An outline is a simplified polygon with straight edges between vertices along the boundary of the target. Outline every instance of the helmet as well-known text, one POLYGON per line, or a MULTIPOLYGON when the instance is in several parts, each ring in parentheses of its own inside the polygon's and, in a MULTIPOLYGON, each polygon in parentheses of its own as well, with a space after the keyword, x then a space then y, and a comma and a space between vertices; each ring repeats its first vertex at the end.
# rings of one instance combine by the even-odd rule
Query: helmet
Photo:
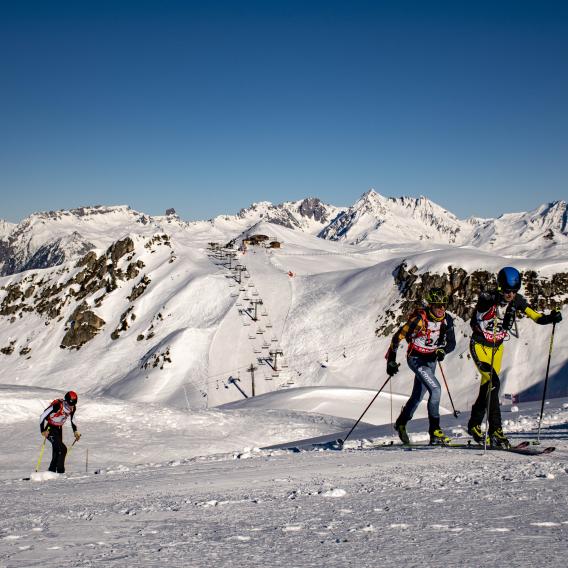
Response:
POLYGON ((503 292, 512 291, 516 292, 520 289, 521 285, 521 276, 518 270, 512 267, 504 267, 498 272, 497 279, 499 291, 503 292))
POLYGON ((76 392, 74 391, 69 391, 65 394, 64 398, 67 403, 72 405, 76 405, 78 397, 76 392))
POLYGON ((445 312, 441 312, 441 316, 434 313, 431 308, 436 305, 445 307, 448 300, 447 296, 442 288, 431 288, 425 297, 426 302, 429 308, 430 318, 436 321, 441 321, 445 316, 445 312))
POLYGON ((445 306, 448 302, 448 298, 446 294, 442 288, 431 288, 425 296, 425 300, 428 305, 435 304, 441 304, 445 306))

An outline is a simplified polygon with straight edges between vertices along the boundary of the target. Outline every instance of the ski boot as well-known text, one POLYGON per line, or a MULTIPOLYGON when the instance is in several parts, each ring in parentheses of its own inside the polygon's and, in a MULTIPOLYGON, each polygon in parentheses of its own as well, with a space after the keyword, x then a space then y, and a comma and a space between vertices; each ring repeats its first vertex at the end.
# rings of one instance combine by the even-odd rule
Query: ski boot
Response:
POLYGON ((508 449, 512 447, 507 437, 503 434, 502 428, 498 428, 489 434, 490 443, 491 447, 503 449, 508 449))
POLYGON ((468 432, 472 437, 476 443, 483 445, 485 443, 490 444, 490 440, 488 435, 484 441, 484 436, 481 425, 473 424, 468 424, 468 432))
POLYGON ((439 428, 438 428, 430 432, 430 445, 441 445, 446 446, 451 443, 451 438, 445 435, 443 431, 439 428))
POLYGON ((410 440, 406 430, 406 423, 402 423, 397 420, 394 425, 394 429, 396 430, 399 437, 403 444, 407 445, 410 444, 410 440))

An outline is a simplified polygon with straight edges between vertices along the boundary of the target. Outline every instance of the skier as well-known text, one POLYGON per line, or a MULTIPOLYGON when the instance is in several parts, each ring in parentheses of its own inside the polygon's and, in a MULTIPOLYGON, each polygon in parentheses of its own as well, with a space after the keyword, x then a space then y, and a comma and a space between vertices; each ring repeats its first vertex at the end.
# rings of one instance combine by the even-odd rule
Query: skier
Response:
POLYGON ((69 417, 76 442, 80 439, 81 435, 78 431, 74 419, 77 401, 77 395, 74 391, 70 391, 65 394, 63 399, 57 399, 53 401, 49 407, 45 409, 40 418, 40 430, 42 435, 52 443, 52 459, 49 467, 49 471, 59 473, 65 473, 65 460, 67 452, 67 448, 63 442, 63 425, 69 417))
POLYGON ((501 415, 499 406, 500 372, 503 350, 503 342, 509 339, 509 332, 514 324, 517 313, 523 313, 540 325, 559 323, 562 319, 561 312, 554 310, 545 316, 530 308, 525 298, 518 292, 521 286, 521 276, 518 270, 512 267, 504 267, 497 275, 497 290, 481 293, 470 322, 473 331, 470 343, 470 351, 475 364, 481 375, 481 383, 478 397, 473 406, 467 430, 477 443, 488 443, 495 447, 509 448, 510 444, 502 429, 501 415), (488 439, 484 441, 484 434, 481 426, 488 406, 488 439), (487 392, 491 388, 490 396, 487 392))
POLYGON ((396 353, 400 343, 404 338, 408 342, 407 359, 408 366, 415 374, 414 384, 411 396, 404 406, 394 426, 400 438, 405 445, 410 443, 405 425, 410 421, 424 394, 425 390, 429 391, 428 409, 430 444, 447 444, 452 440, 440 429, 440 420, 439 407, 441 395, 441 387, 435 375, 436 362, 443 360, 446 355, 454 350, 456 345, 453 318, 445 312, 448 298, 442 288, 432 288, 425 296, 426 307, 416 310, 402 327, 395 333, 386 356, 387 362, 387 375, 392 376, 398 372, 399 365, 396 361, 396 353))

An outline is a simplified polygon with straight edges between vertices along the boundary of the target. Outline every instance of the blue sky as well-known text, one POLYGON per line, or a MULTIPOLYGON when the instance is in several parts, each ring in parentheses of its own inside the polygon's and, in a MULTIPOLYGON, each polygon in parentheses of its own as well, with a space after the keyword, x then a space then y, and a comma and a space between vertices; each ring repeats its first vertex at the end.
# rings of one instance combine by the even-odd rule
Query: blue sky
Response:
POLYGON ((350 205, 371 186, 386 196, 424 195, 460 216, 497 216, 503 212, 529 210, 544 202, 568 198, 568 3, 559 1, 294 1, 128 1, 34 2, 23 0, 0 4, 0 217, 15 222, 32 212, 97 204, 127 204, 148 214, 159 214, 173 206, 184 219, 206 219, 221 213, 233 213, 257 200, 278 202, 312 196, 337 205, 350 205))

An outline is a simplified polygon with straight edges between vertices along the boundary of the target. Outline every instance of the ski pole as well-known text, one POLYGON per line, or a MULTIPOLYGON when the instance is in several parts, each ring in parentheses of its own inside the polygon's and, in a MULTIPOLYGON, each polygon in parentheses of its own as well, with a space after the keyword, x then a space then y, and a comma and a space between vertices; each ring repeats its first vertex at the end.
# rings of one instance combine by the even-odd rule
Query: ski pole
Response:
POLYGON ((77 439, 75 439, 69 448, 67 452, 66 457, 68 457, 71 452, 73 448, 73 447, 77 441, 77 439))
POLYGON ((438 361, 438 364, 444 381, 449 398, 450 402, 452 406, 453 412, 454 417, 458 418, 461 412, 455 409, 455 408, 451 395, 448 384, 446 379, 445 374, 440 361, 438 361))
POLYGON ((494 362, 496 349, 496 341, 497 319, 497 310, 495 309, 493 320, 493 341, 491 361, 491 367, 490 371, 488 388, 486 410, 486 420, 484 436, 484 453, 486 453, 487 448, 487 444, 489 424, 489 416, 491 408, 491 394, 493 387, 494 362))
POLYGON ((387 379, 375 395, 364 411, 352 427, 351 429, 343 440, 338 440, 339 446, 343 446, 354 430, 379 395, 392 377, 389 375, 387 379))
POLYGON ((47 439, 45 436, 44 439, 41 445, 39 457, 35 470, 37 472, 38 472, 40 467, 43 455, 44 452, 47 439))
POLYGON ((550 339, 549 348, 548 358, 546 370, 545 380, 540 414, 538 428, 537 439, 536 444, 540 444, 540 436, 541 426, 543 415, 546 396, 550 365, 553 348, 553 344, 555 331, 556 323, 553 323, 552 331, 550 339))

